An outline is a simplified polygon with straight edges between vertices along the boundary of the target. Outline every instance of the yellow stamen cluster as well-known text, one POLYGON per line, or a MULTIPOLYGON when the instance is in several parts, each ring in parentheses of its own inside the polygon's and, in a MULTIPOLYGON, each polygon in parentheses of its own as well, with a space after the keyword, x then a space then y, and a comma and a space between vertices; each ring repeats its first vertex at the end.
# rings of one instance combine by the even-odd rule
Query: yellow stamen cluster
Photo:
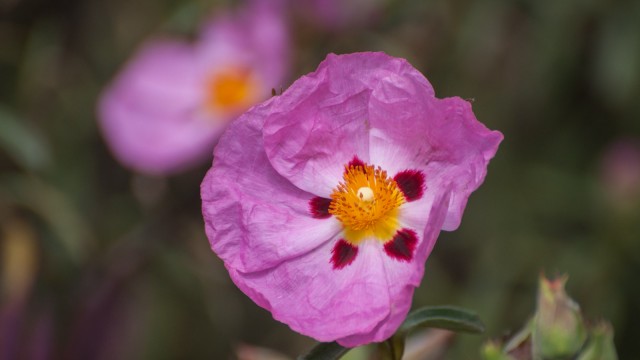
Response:
POLYGON ((258 87, 255 79, 252 75, 250 71, 240 68, 231 68, 214 73, 207 81, 207 107, 211 110, 219 112, 235 112, 242 111, 253 104, 257 100, 257 91, 258 87))
POLYGON ((332 200, 328 211, 343 223, 345 240, 353 244, 357 244, 366 238, 373 237, 383 242, 391 240, 399 227, 398 218, 399 208, 405 201, 404 196, 394 180, 388 177, 386 172, 379 167, 375 168, 371 165, 353 165, 345 167, 344 180, 335 189, 331 195, 332 200))

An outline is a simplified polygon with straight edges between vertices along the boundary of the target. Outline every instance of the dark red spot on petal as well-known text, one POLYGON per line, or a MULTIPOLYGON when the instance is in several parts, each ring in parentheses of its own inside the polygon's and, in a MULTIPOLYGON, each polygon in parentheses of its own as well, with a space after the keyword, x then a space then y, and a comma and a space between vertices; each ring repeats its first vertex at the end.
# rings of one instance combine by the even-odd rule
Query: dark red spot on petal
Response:
POLYGON ((403 193, 405 197, 408 202, 420 199, 423 195, 424 191, 425 178, 423 172, 416 170, 405 170, 396 174, 394 178, 398 186, 403 193))
POLYGON ((331 260, 334 269, 341 269, 345 267, 353 262, 358 252, 358 248, 341 239, 336 244, 332 250, 332 256, 331 260))
POLYGON ((418 240, 415 231, 408 229, 401 229, 394 235, 393 239, 385 244, 384 247, 385 252, 391 257, 398 260, 408 262, 413 258, 414 253, 418 240))
POLYGON ((365 163, 356 156, 354 156, 354 158, 348 163, 347 167, 354 167, 359 166, 364 167, 365 165, 365 163))
POLYGON ((313 197, 309 202, 309 208, 311 213, 314 218, 323 219, 328 218, 332 215, 329 212, 329 207, 332 200, 330 199, 319 197, 313 197))

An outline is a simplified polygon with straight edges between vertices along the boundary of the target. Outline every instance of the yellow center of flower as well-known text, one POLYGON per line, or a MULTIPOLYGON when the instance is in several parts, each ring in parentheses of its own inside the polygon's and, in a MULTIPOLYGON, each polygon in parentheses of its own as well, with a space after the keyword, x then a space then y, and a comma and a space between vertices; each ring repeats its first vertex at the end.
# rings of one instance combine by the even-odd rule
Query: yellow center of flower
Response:
POLYGON ((328 211, 340 221, 344 227, 344 237, 347 242, 356 245, 367 238, 375 238, 384 243, 391 240, 400 227, 398 220, 399 208, 405 201, 405 197, 393 179, 388 177, 386 171, 371 165, 353 165, 346 167, 342 182, 336 187, 331 195, 332 200, 328 211))
POLYGON ((243 68, 232 67, 215 73, 207 80, 207 91, 206 106, 209 110, 226 113, 231 112, 241 112, 250 106, 258 100, 258 84, 251 72, 243 68))

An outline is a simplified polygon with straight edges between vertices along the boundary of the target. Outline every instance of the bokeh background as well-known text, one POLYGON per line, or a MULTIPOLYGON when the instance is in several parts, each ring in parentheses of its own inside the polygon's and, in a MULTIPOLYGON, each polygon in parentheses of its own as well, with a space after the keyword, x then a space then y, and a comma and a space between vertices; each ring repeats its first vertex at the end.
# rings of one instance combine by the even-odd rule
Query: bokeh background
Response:
MULTIPOLYGON (((488 328, 483 336, 458 335, 449 344, 445 359, 475 359, 483 342, 518 329, 533 311, 538 274, 569 274, 568 293, 580 303, 586 318, 611 320, 620 359, 639 359, 640 313, 640 8, 639 1, 573 0, 457 0, 327 1, 337 11, 321 13, 311 8, 313 1, 301 0, 287 7, 293 48, 291 77, 283 86, 315 68, 327 54, 375 50, 406 58, 430 79, 439 97, 456 96, 474 99, 474 112, 489 128, 503 131, 505 138, 481 188, 472 195, 459 230, 442 234, 426 266, 425 278, 414 299, 414 306, 453 304, 476 310, 488 328)), ((0 12, 0 352, 1 359, 230 359, 249 356, 245 345, 267 347, 292 357, 305 351, 314 341, 292 332, 246 298, 231 282, 221 262, 209 249, 200 212, 199 185, 209 163, 170 177, 152 177, 132 172, 116 162, 103 142, 96 120, 96 102, 104 88, 143 40, 161 33, 191 38, 204 18, 224 8, 237 6, 239 1, 193 0, 0 0, 0 12)))

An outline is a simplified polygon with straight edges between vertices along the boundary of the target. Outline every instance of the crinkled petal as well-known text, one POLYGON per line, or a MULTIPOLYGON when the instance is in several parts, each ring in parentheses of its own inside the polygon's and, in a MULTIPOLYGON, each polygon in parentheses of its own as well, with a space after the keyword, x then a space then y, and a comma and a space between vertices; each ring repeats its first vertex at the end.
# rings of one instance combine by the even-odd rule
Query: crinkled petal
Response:
MULTIPOLYGON (((325 85, 316 90, 321 98, 331 97, 328 101, 318 101, 312 97, 308 97, 289 113, 278 113, 278 106, 274 106, 275 115, 270 116, 265 125, 265 149, 274 168, 299 188, 322 197, 328 198, 335 187, 342 179, 345 165, 357 155, 363 160, 367 160, 366 113, 368 93, 362 92, 346 97, 341 96, 333 97, 325 85)), ((304 97, 306 88, 296 88, 288 90, 289 94, 297 94, 304 97)))
POLYGON ((122 163, 142 172, 161 174, 174 172, 194 164, 210 154, 210 150, 221 129, 214 119, 204 119, 199 108, 201 95, 194 66, 195 61, 193 51, 187 44, 169 40, 156 40, 141 48, 102 96, 99 106, 100 123, 111 150, 122 163))
POLYGON ((453 230, 458 227, 469 195, 479 187, 484 179, 489 161, 494 155, 502 138, 502 133, 489 130, 475 118, 469 102, 459 98, 436 99, 431 87, 417 70, 407 69, 403 75, 393 74, 380 81, 372 93, 369 112, 371 125, 370 138, 370 158, 372 163, 378 164, 392 174, 409 169, 423 170, 426 181, 426 192, 439 191, 450 187, 452 191, 448 215, 443 226, 443 230, 453 230))
POLYGON ((324 245, 305 255, 283 263, 267 271, 246 274, 231 270, 233 281, 257 303, 273 313, 274 318, 290 325, 292 329, 321 341, 338 341, 341 345, 351 347, 387 339, 395 332, 406 316, 410 307, 414 290, 420 283, 424 270, 424 263, 434 245, 447 211, 448 191, 430 203, 431 210, 426 222, 410 214, 402 220, 403 225, 423 225, 424 231, 420 237, 414 259, 409 262, 397 261, 384 254, 381 243, 377 241, 367 241, 359 245, 358 254, 352 263, 341 269, 334 269, 329 260, 334 242, 324 245))
POLYGON ((382 342, 389 338, 395 333, 406 317, 411 307, 415 287, 406 284, 395 296, 399 300, 395 306, 391 308, 389 314, 386 318, 379 322, 377 326, 369 332, 347 336, 337 340, 340 345, 351 348, 367 344, 373 342, 382 342))
POLYGON ((446 160, 435 158, 431 167, 434 178, 440 180, 440 183, 434 182, 434 186, 442 187, 452 183, 452 192, 447 217, 442 229, 450 231, 458 228, 469 196, 474 191, 482 184, 486 176, 488 163, 494 156, 504 136, 499 132, 490 130, 477 120, 471 109, 471 103, 458 97, 453 97, 440 100, 441 104, 444 108, 445 116, 444 121, 433 132, 434 144, 443 151, 449 152, 453 156, 446 160), (458 166, 450 166, 454 163, 458 166))
POLYGON ((314 338, 319 341, 332 341, 366 331, 374 331, 388 315, 392 307, 391 301, 410 302, 411 298, 401 299, 391 298, 379 244, 374 242, 368 242, 359 246, 358 255, 350 265, 339 270, 333 269, 330 259, 333 243, 329 243, 303 256, 282 263, 277 267, 261 272, 247 274, 235 271, 230 271, 232 278, 238 287, 250 296, 257 303, 273 313, 274 318, 287 324, 294 330, 314 338))
POLYGON ((201 186, 201 192, 206 229, 212 248, 225 262, 227 266, 241 272, 253 272, 265 270, 308 252, 333 238, 341 229, 339 222, 333 218, 323 219, 314 219, 309 208, 311 195, 297 188, 273 170, 265 154, 261 130, 267 104, 255 107, 229 126, 215 151, 213 167, 207 174, 201 186))
MULTIPOLYGON (((409 65, 405 60, 394 58, 382 53, 360 53, 339 56, 331 54, 320 65, 317 71, 301 78, 286 91, 286 96, 274 106, 273 113, 265 123, 265 143, 268 156, 277 171, 301 189, 326 197, 341 179, 345 164, 355 156, 368 163, 370 150, 375 151, 370 145, 370 131, 374 130, 372 120, 376 117, 371 111, 378 110, 372 104, 372 92, 377 91, 379 96, 389 101, 414 95, 433 97, 433 89, 423 76, 409 65), (412 92, 404 89, 407 85, 417 88, 412 92)), ((404 125, 390 117, 384 119, 387 128, 404 125)), ((420 108, 402 108, 407 115, 418 112, 420 108)), ((412 131, 410 126, 403 131, 412 131)), ((421 99, 413 101, 421 104, 421 99)))
POLYGON ((389 315, 371 331, 349 336, 338 340, 341 345, 351 347, 362 345, 367 343, 384 341, 394 334, 397 329, 402 323, 410 309, 413 295, 415 288, 419 286, 424 273, 425 262, 435 244, 446 215, 450 192, 445 190, 435 199, 424 199, 403 205, 403 214, 400 219, 401 226, 410 229, 425 229, 419 237, 418 245, 413 259, 409 262, 401 262, 384 255, 382 258, 385 274, 389 288, 389 293, 392 300, 389 315), (428 216, 424 216, 425 212, 421 212, 426 208, 431 209, 427 212, 428 216))
POLYGON ((320 65, 317 71, 301 78, 290 87, 281 101, 274 103, 273 112, 265 123, 265 144, 267 153, 272 164, 278 172, 300 188, 326 198, 341 179, 346 164, 356 155, 365 162, 369 162, 369 104, 372 87, 387 76, 402 69, 404 63, 380 53, 368 53, 369 57, 356 54, 339 56, 331 54, 320 65), (369 70, 376 67, 376 71, 369 70))
POLYGON ((265 271, 246 274, 233 270, 233 266, 227 266, 235 283, 258 304, 272 312, 274 318, 287 324, 294 330, 320 341, 338 341, 342 346, 353 347, 372 342, 383 341, 392 335, 403 321, 410 308, 414 290, 420 283, 424 270, 424 264, 435 243, 446 214, 449 192, 445 191, 438 199, 421 199, 431 210, 428 216, 416 216, 417 205, 405 212, 401 219, 402 226, 420 226, 424 231, 420 237, 414 258, 411 262, 397 261, 384 254, 381 243, 377 241, 367 241, 359 245, 358 254, 352 263, 341 269, 334 269, 330 262, 331 249, 340 236, 335 237, 333 241, 302 256, 282 263, 276 267, 265 271))

